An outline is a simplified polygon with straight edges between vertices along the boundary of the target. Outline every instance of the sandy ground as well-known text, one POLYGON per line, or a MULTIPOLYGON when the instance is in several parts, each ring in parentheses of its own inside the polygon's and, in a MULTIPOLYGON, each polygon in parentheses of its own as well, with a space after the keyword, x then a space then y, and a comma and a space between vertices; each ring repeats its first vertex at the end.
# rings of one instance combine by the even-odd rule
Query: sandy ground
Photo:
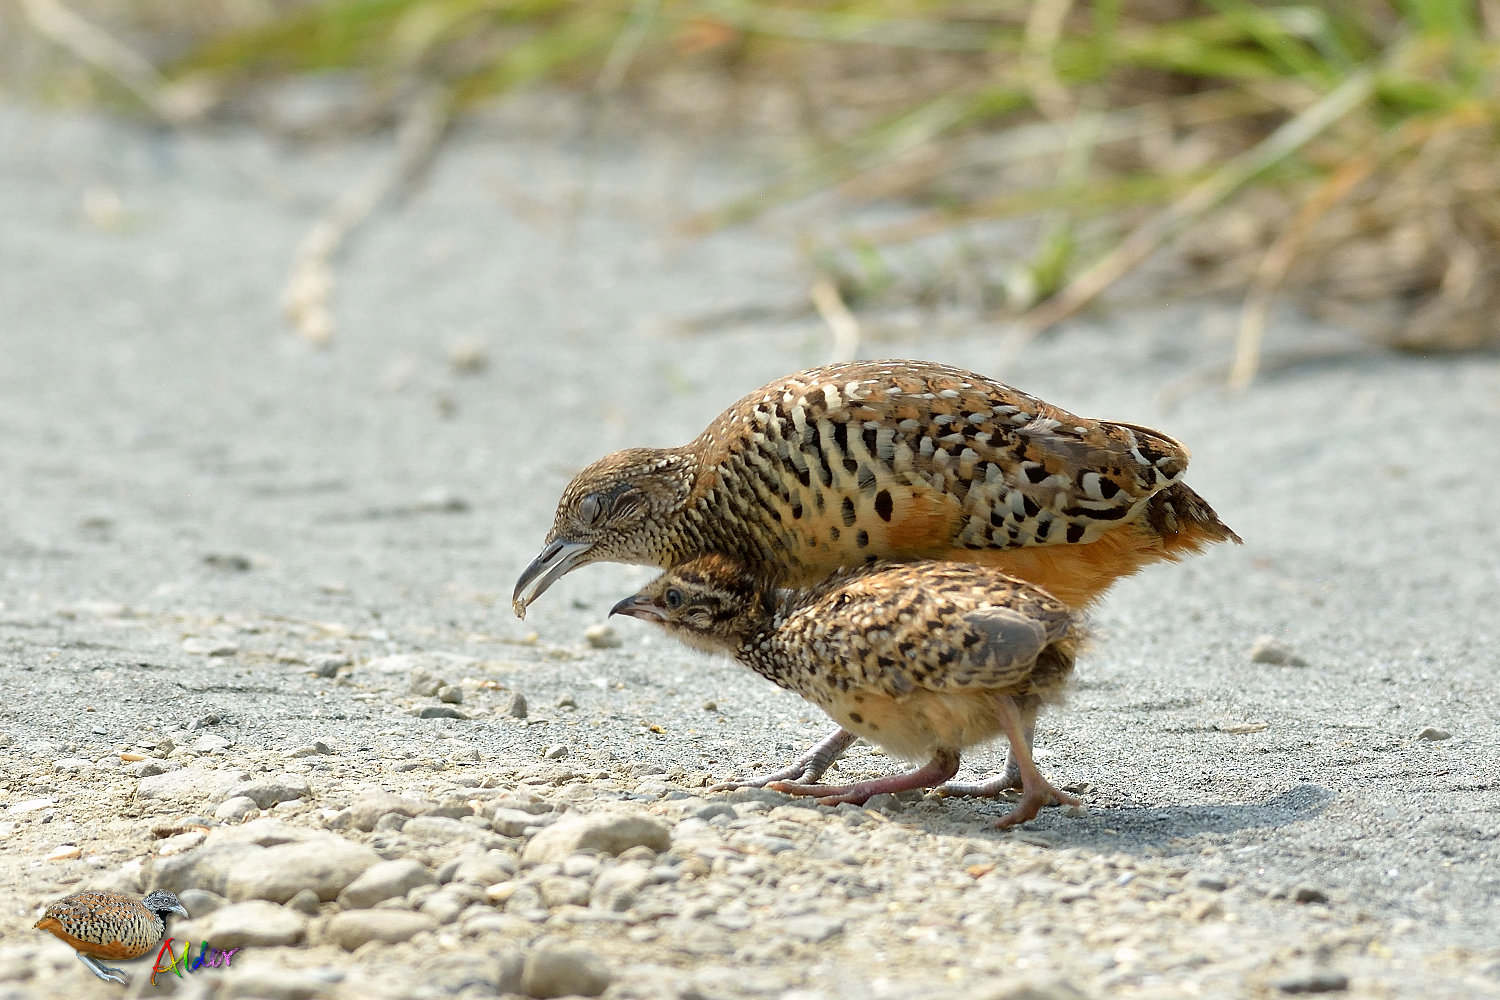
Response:
MULTIPOLYGON (((734 157, 655 137, 583 145, 568 126, 501 118, 451 144, 425 188, 370 227, 338 269, 333 347, 319 351, 288 335, 277 304, 295 244, 331 197, 381 162, 382 146, 290 151, 249 133, 179 138, 109 122, 0 109, 0 810, 0 995, 111 996, 59 943, 29 928, 45 901, 89 885, 130 883, 130 865, 160 849, 153 829, 217 807, 195 789, 147 800, 117 754, 135 747, 176 764, 304 774, 312 793, 269 812, 310 830, 371 788, 440 796, 447 788, 530 789, 556 809, 639 808, 673 829, 672 863, 696 858, 709 779, 779 762, 827 728, 813 710, 747 672, 678 647, 634 621, 615 624, 619 647, 594 649, 583 634, 650 573, 601 565, 571 574, 518 622, 507 608, 513 579, 538 548, 560 489, 577 466, 620 446, 681 443, 738 396, 771 377, 828 360, 830 337, 814 316, 754 320, 805 300, 808 271, 779 232, 755 228, 687 242, 671 222, 749 180, 734 157), (462 688, 464 718, 418 719, 405 653, 462 688), (743 306, 749 320, 683 333, 683 320, 743 306), (489 363, 463 372, 451 353, 466 343, 489 363), (515 691, 531 704, 524 722, 505 713, 515 691), (333 754, 290 758, 316 740, 333 754)), ((1042 764, 1059 783, 1087 782, 1085 815, 1050 810, 1016 834, 991 829, 1004 803, 945 801, 823 812, 742 797, 724 835, 760 868, 707 865, 604 932, 564 906, 514 907, 515 923, 478 933, 438 930, 403 943, 343 951, 309 929, 302 945, 257 948, 262 969, 318 966, 328 983, 299 992, 270 976, 245 995, 491 995, 506 984, 455 985, 415 971, 434 955, 479 956, 557 936, 597 950, 618 997, 1005 997, 1035 978, 1042 997, 1278 996, 1321 987, 1371 997, 1500 997, 1500 725, 1495 498, 1500 359, 1417 359, 1364 351, 1270 373, 1245 395, 1223 393, 1210 377, 1229 355, 1235 313, 1228 305, 1169 303, 1080 321, 1017 352, 996 326, 963 314, 868 320, 861 356, 929 358, 987 372, 1079 412, 1160 426, 1193 447, 1191 482, 1247 540, 1179 566, 1154 568, 1118 586, 1100 607, 1072 701, 1042 722, 1042 764), (780 949, 781 923, 800 914, 838 920, 780 949), (1276 636, 1304 666, 1252 662, 1260 635, 1276 636), (712 947, 676 939, 699 924, 716 934, 712 947)), ((1285 315, 1272 330, 1270 353, 1354 340, 1285 315)), ((861 748, 841 773, 875 775, 893 764, 861 748)), ((439 867, 443 845, 411 855, 439 867)), ((154 992, 134 965, 132 995, 154 992)))

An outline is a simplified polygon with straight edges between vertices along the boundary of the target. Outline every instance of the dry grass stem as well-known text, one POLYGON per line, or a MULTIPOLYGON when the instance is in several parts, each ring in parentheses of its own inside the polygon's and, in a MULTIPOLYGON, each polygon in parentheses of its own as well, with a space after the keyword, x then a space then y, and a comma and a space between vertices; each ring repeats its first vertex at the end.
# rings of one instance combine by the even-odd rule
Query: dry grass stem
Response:
POLYGON ((330 299, 333 287, 333 261, 352 235, 388 198, 415 181, 430 163, 447 130, 449 119, 449 97, 442 89, 434 87, 421 92, 409 102, 396 135, 395 156, 360 183, 347 190, 307 232, 296 249, 291 273, 283 294, 283 307, 295 333, 321 347, 331 342, 335 329, 330 299))
POLYGON ((1262 142, 1231 160, 1204 182, 1129 234, 1118 246, 1072 281, 1059 295, 1027 313, 1022 319, 1029 328, 1042 331, 1062 321, 1088 304, 1192 223, 1196 222, 1265 171, 1279 163, 1369 99, 1375 88, 1375 73, 1365 69, 1350 76, 1324 98, 1281 126, 1262 142))
POLYGON ((1262 258, 1242 308, 1236 342, 1235 356, 1228 373, 1227 384, 1233 391, 1248 388, 1258 372, 1260 361, 1260 346, 1272 302, 1312 228, 1341 200, 1372 173, 1379 162, 1372 155, 1345 162, 1303 205, 1291 223, 1281 233, 1262 258))
POLYGON ((145 107, 163 121, 174 122, 180 117, 179 111, 163 98, 166 81, 147 59, 93 23, 85 19, 57 0, 21 0, 21 7, 34 30, 84 63, 113 79, 131 93, 145 107))
POLYGON ((834 342, 828 363, 846 362, 854 360, 858 352, 860 340, 860 328, 857 320, 847 307, 834 282, 825 276, 820 278, 811 286, 810 295, 813 305, 832 333, 834 342))

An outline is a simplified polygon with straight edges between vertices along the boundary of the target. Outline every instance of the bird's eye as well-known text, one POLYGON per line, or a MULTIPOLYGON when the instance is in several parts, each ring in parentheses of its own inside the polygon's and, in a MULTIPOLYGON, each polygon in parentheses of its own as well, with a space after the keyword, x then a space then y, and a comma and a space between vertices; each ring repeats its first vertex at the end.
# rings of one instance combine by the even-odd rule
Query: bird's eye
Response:
POLYGON ((680 590, 676 588, 669 588, 665 593, 664 598, 667 609, 675 609, 680 608, 683 602, 683 596, 680 590))
POLYGON ((604 505, 599 495, 591 493, 585 496, 578 505, 578 515, 581 520, 591 525, 598 523, 604 512, 604 505))

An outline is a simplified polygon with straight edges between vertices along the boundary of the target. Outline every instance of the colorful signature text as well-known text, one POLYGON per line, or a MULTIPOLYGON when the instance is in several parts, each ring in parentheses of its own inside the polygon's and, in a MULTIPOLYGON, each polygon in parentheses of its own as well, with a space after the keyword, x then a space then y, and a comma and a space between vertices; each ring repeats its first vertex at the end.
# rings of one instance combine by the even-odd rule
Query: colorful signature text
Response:
POLYGON ((152 971, 150 982, 155 987, 158 973, 171 972, 181 978, 185 973, 213 967, 229 967, 234 956, 240 948, 223 950, 212 948, 204 940, 195 958, 191 942, 184 942, 180 956, 172 948, 173 937, 165 937, 152 971), (169 960, 164 965, 164 958, 169 960))

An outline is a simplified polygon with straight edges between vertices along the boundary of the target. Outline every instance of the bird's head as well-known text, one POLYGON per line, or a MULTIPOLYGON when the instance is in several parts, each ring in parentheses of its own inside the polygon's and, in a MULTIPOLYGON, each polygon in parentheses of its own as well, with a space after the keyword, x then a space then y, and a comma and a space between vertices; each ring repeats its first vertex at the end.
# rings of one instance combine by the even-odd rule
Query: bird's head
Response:
POLYGON ((150 893, 142 901, 142 905, 148 910, 165 919, 169 913, 176 913, 185 918, 190 916, 175 894, 171 892, 158 890, 150 893))
POLYGON ((696 648, 712 652, 731 652, 773 613, 768 594, 754 577, 738 563, 724 556, 710 554, 667 571, 646 585, 640 592, 617 603, 609 613, 631 616, 657 624, 678 639, 696 648))
POLYGON ((671 561, 669 520, 684 508, 692 491, 698 468, 692 455, 680 449, 628 449, 610 454, 580 471, 564 491, 542 551, 521 573, 513 593, 513 608, 518 617, 558 579, 575 568, 598 560, 663 566, 671 561))

